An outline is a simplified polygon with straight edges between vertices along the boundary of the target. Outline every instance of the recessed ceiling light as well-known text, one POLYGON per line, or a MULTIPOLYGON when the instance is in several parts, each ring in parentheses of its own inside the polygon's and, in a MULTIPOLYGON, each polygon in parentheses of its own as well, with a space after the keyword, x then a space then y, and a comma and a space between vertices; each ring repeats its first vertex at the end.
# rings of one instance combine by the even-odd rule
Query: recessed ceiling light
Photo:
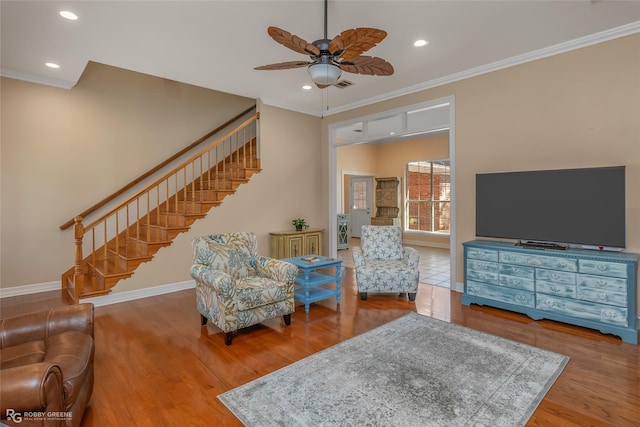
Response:
POLYGON ((68 11, 60 11, 59 14, 66 19, 71 20, 77 20, 78 18, 78 16, 72 12, 68 11))
POLYGON ((60 67, 58 64, 50 62, 48 62, 44 64, 46 65, 46 66, 50 68, 57 69, 61 68, 60 67))
POLYGON ((301 87, 303 88, 301 89, 308 90, 312 89, 312 86, 309 85, 305 85, 301 87))
POLYGON ((422 39, 414 41, 414 46, 416 47, 420 47, 428 45, 430 43, 427 41, 422 39))

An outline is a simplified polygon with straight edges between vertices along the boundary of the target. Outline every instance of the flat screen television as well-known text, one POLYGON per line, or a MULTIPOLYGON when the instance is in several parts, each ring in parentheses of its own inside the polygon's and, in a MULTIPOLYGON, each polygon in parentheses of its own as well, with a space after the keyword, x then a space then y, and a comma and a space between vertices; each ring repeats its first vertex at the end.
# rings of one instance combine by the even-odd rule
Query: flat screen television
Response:
POLYGON ((476 236, 483 237, 512 239, 603 247, 624 248, 626 244, 625 215, 625 166, 490 173, 476 174, 476 236))

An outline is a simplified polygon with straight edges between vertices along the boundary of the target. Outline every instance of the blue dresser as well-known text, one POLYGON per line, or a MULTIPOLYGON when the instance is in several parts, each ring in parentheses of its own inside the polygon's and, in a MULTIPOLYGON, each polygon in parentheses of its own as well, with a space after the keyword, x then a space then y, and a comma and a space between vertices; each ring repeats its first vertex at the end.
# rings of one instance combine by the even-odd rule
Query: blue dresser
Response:
POLYGON ((513 243, 483 240, 475 240, 463 243, 465 279, 462 302, 467 305, 472 303, 491 306, 525 314, 536 320, 545 318, 590 328, 619 336, 626 342, 637 344, 638 338, 636 285, 638 266, 638 254, 631 253, 603 252, 577 249, 557 250, 536 249, 516 247, 513 243))

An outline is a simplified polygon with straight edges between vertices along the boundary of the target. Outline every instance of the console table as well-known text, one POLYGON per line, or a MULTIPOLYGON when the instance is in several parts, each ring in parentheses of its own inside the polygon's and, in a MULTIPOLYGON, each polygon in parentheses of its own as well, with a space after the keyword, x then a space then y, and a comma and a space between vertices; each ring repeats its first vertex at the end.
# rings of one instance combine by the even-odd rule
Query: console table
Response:
POLYGON ((317 255, 309 255, 284 259, 282 260, 291 263, 298 267, 299 273, 294 282, 297 287, 294 292, 294 298, 299 301, 305 303, 305 313, 309 313, 309 307, 310 303, 334 297, 336 297, 336 304, 340 304, 341 260, 317 255), (317 272, 318 269, 326 269, 334 267, 335 275, 317 272), (335 288, 323 286, 335 282, 335 288), (316 261, 308 261, 309 258, 314 258, 316 261))
POLYGON ((274 232, 270 233, 270 257, 278 259, 314 254, 323 254, 323 229, 307 229, 302 231, 292 231, 274 232))
POLYGON ((536 320, 545 318, 590 328, 619 336, 626 342, 637 344, 638 338, 636 285, 637 287, 638 254, 621 252, 606 252, 577 249, 558 250, 536 249, 516 247, 513 243, 483 240, 476 240, 463 243, 465 280, 462 301, 465 305, 472 304, 487 305, 512 311, 523 313, 536 320))

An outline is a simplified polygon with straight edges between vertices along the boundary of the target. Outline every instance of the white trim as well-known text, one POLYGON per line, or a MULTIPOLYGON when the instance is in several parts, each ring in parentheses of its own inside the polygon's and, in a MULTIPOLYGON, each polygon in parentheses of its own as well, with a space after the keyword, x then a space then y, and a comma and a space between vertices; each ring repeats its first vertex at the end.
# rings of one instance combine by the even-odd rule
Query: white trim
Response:
POLYGON ((54 281, 42 283, 19 286, 4 288, 0 288, 0 298, 12 297, 43 292, 46 292, 61 289, 61 281, 54 281))
POLYGON ((457 194, 456 185, 456 155, 455 151, 456 131, 455 96, 450 96, 446 98, 449 102, 449 144, 450 176, 450 218, 454 219, 450 223, 449 243, 450 247, 450 283, 454 285, 454 289, 457 289, 457 272, 456 268, 457 264, 457 242, 456 238, 457 234, 456 205, 457 194))
POLYGON ((407 87, 375 96, 321 112, 308 112, 295 107, 282 105, 270 104, 268 100, 262 100, 266 104, 301 112, 320 117, 324 117, 406 95, 488 73, 571 51, 630 35, 640 32, 640 20, 632 23, 558 44, 509 58, 459 72, 407 87))
POLYGON ((3 68, 0 68, 0 76, 33 83, 45 85, 69 90, 75 86, 77 82, 70 82, 62 80, 57 79, 53 79, 12 70, 3 68))
MULTIPOLYGON (((107 295, 90 298, 81 299, 80 302, 85 303, 92 303, 96 306, 102 306, 165 294, 188 289, 195 288, 195 280, 187 281, 151 287, 142 289, 113 293, 107 295)), ((61 290, 61 281, 54 281, 45 283, 19 286, 7 288, 0 288, 0 298, 11 297, 57 290, 61 290)))
POLYGON ((403 239, 403 244, 406 245, 425 247, 429 247, 443 249, 450 249, 450 245, 449 243, 445 243, 429 242, 417 240, 403 239))
POLYGON ((81 303, 92 303, 97 307, 124 302, 170 293, 190 289, 195 287, 195 281, 192 280, 172 284, 162 285, 141 289, 122 292, 97 297, 82 299, 81 303))
POLYGON ((460 293, 464 293, 464 284, 462 283, 455 283, 451 289, 453 291, 460 293))

